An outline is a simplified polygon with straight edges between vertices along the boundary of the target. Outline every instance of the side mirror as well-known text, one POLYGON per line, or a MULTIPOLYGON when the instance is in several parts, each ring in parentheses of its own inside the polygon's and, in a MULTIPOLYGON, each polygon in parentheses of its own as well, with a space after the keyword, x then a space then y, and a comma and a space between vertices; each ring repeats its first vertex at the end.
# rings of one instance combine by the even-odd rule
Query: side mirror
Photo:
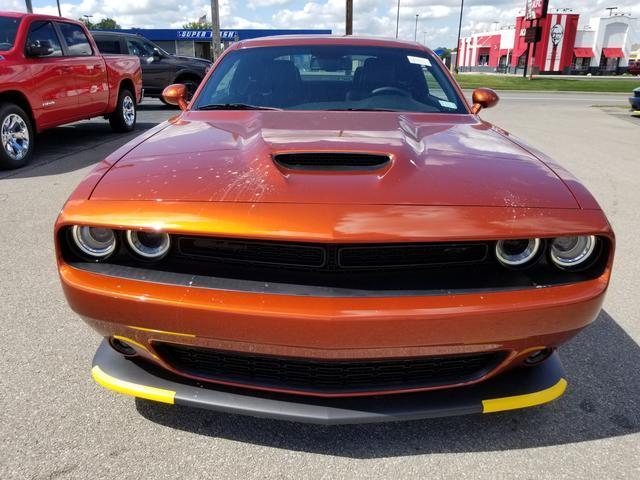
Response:
POLYGON ((477 114, 482 108, 490 108, 496 105, 499 101, 499 97, 496 92, 490 89, 486 88, 478 88, 473 91, 472 96, 472 100, 473 104, 472 109, 472 113, 477 114))
POLYGON ((186 110, 188 106, 188 102, 186 101, 187 87, 183 84, 171 84, 164 89, 162 95, 166 103, 179 106, 181 110, 186 110))
POLYGON ((153 57, 152 57, 154 61, 160 61, 162 57, 161 53, 156 49, 154 47, 153 57))
POLYGON ((46 40, 37 40, 29 45, 27 49, 27 55, 30 57, 42 57, 46 56, 51 55, 54 51, 53 47, 50 41, 46 40))

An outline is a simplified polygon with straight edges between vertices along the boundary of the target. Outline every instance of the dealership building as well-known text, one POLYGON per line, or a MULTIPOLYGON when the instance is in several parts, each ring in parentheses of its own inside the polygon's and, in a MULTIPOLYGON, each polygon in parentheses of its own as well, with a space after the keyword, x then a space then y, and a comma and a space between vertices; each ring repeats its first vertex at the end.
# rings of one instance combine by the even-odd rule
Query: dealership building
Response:
MULTIPOLYGON (((175 54, 211 59, 212 32, 208 30, 160 29, 120 29, 111 31, 138 34, 150 40, 168 52, 175 54)), ((331 34, 332 30, 314 29, 238 29, 220 31, 220 40, 224 49, 232 43, 237 41, 262 37, 278 35, 323 34, 331 34)))
POLYGON ((526 43, 525 39, 530 22, 524 18, 524 14, 516 18, 514 26, 489 32, 479 33, 460 39, 459 50, 460 54, 456 60, 459 71, 490 71, 518 73, 522 71, 527 63, 528 54, 534 73, 561 74, 617 74, 624 73, 628 65, 640 33, 637 19, 625 14, 617 14, 592 19, 582 26, 579 14, 570 9, 549 9, 546 17, 539 19, 540 39, 535 45, 526 43))

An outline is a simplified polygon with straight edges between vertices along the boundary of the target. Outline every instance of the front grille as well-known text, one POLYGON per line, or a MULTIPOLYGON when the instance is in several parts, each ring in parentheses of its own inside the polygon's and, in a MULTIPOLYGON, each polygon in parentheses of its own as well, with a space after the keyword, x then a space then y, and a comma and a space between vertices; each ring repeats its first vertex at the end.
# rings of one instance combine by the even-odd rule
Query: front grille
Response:
POLYGON ((384 245, 349 247, 340 247, 339 252, 339 265, 343 268, 381 268, 438 265, 445 263, 454 264, 483 261, 487 254, 487 244, 404 244, 402 245, 384 245))
POLYGON ((358 392, 413 389, 455 384, 475 380, 490 372, 505 357, 502 352, 479 353, 463 355, 385 360, 315 360, 246 354, 168 343, 156 343, 156 350, 165 361, 178 371, 208 380, 238 383, 249 386, 284 389, 304 393, 345 394, 358 392))
POLYGON ((309 267, 324 267, 326 254, 325 249, 320 246, 286 243, 230 240, 202 237, 180 237, 179 242, 179 250, 184 255, 205 258, 212 260, 269 265, 309 267))
POLYGON ((272 267, 312 269, 317 272, 326 271, 348 271, 356 269, 380 269, 418 267, 447 264, 453 265, 485 261, 488 250, 488 243, 456 243, 343 245, 325 244, 265 242, 249 240, 230 240, 202 237, 178 237, 178 250, 180 255, 224 263, 238 263, 262 265, 272 267))
POLYGON ((387 155, 360 153, 330 152, 309 152, 305 153, 288 153, 276 154, 273 158, 276 163, 287 169, 300 170, 370 170, 382 168, 390 162, 390 157, 387 155))

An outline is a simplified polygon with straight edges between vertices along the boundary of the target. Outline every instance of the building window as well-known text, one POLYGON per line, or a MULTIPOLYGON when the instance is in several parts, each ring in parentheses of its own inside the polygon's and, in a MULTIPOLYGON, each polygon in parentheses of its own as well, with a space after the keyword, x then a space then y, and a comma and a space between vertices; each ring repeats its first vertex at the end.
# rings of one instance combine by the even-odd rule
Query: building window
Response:
POLYGON ((607 71, 616 71, 619 65, 619 58, 607 58, 602 52, 600 62, 600 70, 607 71))
POLYGON ((574 56, 572 64, 572 69, 580 71, 584 70, 588 70, 590 65, 590 58, 586 58, 576 57, 574 56))
POLYGON ((489 54, 480 54, 478 60, 478 65, 481 66, 488 66, 489 64, 489 54))
POLYGON ((525 53, 518 58, 518 61, 517 68, 525 68, 527 61, 527 54, 525 53))

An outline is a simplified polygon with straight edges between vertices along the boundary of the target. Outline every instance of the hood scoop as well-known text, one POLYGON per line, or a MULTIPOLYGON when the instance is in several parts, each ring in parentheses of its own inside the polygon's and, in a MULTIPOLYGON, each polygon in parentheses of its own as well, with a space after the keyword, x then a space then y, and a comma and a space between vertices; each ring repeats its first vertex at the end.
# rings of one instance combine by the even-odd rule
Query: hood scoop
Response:
POLYGON ((338 152, 297 152, 295 153, 285 153, 275 154, 273 157, 274 162, 280 167, 289 170, 320 171, 367 171, 378 170, 389 166, 391 159, 389 155, 364 153, 338 152))

